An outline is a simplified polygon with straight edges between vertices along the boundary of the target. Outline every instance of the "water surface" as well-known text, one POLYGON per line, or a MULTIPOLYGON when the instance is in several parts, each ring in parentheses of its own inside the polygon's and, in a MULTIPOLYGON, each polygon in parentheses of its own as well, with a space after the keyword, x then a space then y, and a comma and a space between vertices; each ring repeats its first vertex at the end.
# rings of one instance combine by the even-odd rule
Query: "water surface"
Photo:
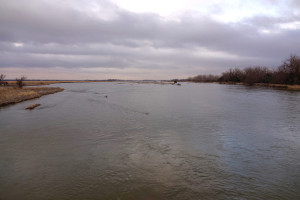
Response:
POLYGON ((141 199, 145 200, 164 199, 300 199, 300 92, 294 92, 264 88, 229 85, 183 83, 182 86, 126 83, 71 83, 55 85, 66 89, 65 91, 0 109, 0 199, 109 199, 124 200, 141 199), (27 105, 40 102, 40 107, 31 111, 24 109, 27 105))

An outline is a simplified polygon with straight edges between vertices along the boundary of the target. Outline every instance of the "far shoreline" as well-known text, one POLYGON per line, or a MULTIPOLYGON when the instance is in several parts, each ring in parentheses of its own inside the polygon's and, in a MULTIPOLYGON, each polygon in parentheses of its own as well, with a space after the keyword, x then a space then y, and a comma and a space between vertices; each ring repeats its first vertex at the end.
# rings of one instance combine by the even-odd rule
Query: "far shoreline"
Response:
MULTIPOLYGON (((63 91, 65 89, 58 87, 25 87, 22 89, 16 87, 15 81, 7 81, 9 85, 5 87, 0 87, 0 108, 10 105, 33 99, 38 98, 45 95, 52 94, 63 91)), ((82 83, 105 82, 124 82, 140 84, 149 84, 174 85, 173 81, 169 80, 161 81, 157 80, 147 81, 118 80, 110 81, 96 81, 74 80, 70 81, 66 80, 61 81, 57 80, 53 81, 45 80, 46 81, 40 80, 31 80, 29 81, 25 81, 26 86, 41 86, 54 84, 69 83, 82 83)), ((251 85, 241 82, 208 82, 182 81, 179 80, 178 82, 195 83, 211 83, 215 84, 236 85, 242 85, 252 87, 261 87, 279 89, 291 91, 300 91, 300 85, 277 84, 257 83, 251 85)))
POLYGON ((300 85, 279 84, 275 84, 261 83, 255 83, 252 85, 247 84, 242 82, 204 82, 188 81, 184 81, 182 82, 197 83, 202 84, 200 83, 209 84, 209 83, 212 84, 231 85, 239 85, 251 87, 263 87, 268 88, 279 89, 293 91, 300 91, 300 85))
MULTIPOLYGON (((24 82, 25 86, 39 86, 55 84, 64 83, 81 83, 98 82, 107 82, 109 81, 94 80, 96 81, 84 80, 25 80, 24 82)), ((16 81, 11 80, 7 80, 8 86, 16 86, 16 81)))

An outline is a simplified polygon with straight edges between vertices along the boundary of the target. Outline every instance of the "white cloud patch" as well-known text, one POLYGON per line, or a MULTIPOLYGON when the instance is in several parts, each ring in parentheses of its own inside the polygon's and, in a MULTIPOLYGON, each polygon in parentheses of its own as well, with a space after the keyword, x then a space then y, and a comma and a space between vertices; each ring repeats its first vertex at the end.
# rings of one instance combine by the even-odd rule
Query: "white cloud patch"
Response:
POLYGON ((16 47, 23 47, 25 45, 22 43, 14 43, 12 44, 16 47))

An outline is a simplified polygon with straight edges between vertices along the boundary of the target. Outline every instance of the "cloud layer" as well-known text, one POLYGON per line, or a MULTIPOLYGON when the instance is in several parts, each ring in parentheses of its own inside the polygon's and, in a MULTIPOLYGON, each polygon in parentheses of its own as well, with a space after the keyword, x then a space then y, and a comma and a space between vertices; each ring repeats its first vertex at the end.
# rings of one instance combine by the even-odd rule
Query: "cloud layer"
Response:
MULTIPOLYGON (((0 72, 5 73, 12 78, 20 73, 24 74, 31 78, 47 78, 76 79, 80 78, 103 79, 107 78, 154 79, 182 78, 203 73, 220 73, 229 67, 261 65, 275 67, 290 54, 300 54, 300 6, 298 1, 286 1, 286 7, 273 15, 261 13, 233 22, 223 21, 213 15, 209 15, 210 9, 204 14, 200 12, 186 11, 175 17, 163 17, 156 13, 137 13, 123 9, 108 1, 81 1, 31 0, 25 1, 11 0, 1 2, 0 13, 0 72)), ((275 6, 279 3, 275 0, 267 0, 275 6)), ((224 13, 225 11, 219 8, 217 12, 224 13)))

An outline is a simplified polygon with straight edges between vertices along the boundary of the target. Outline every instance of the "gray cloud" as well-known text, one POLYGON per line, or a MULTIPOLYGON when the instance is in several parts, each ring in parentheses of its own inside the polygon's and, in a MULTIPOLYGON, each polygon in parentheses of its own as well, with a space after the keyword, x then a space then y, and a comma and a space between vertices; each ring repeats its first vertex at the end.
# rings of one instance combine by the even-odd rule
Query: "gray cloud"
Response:
POLYGON ((78 1, 78 7, 70 6, 69 2, 58 4, 54 1, 21 1, 12 0, 1 2, 0 13, 0 68, 26 67, 49 68, 53 67, 74 68, 110 68, 123 69, 130 68, 176 70, 180 73, 185 70, 200 68, 205 69, 207 73, 214 72, 221 72, 225 68, 238 66, 263 65, 272 67, 277 65, 290 54, 300 52, 300 28, 284 28, 284 24, 300 21, 300 16, 294 13, 300 9, 295 6, 290 8, 294 11, 283 17, 257 16, 234 23, 228 23, 217 21, 208 16, 202 16, 194 17, 187 14, 175 21, 166 20, 155 14, 147 13, 138 14, 123 10, 106 1, 98 1, 100 7, 107 17, 93 13, 89 13, 80 8, 80 5, 85 5, 85 1, 78 1))
MULTIPOLYGON (((293 0, 291 3, 291 5, 299 9, 300 7, 300 2, 297 0, 293 0)), ((298 13, 299 15, 299 11, 298 9, 298 13)))

